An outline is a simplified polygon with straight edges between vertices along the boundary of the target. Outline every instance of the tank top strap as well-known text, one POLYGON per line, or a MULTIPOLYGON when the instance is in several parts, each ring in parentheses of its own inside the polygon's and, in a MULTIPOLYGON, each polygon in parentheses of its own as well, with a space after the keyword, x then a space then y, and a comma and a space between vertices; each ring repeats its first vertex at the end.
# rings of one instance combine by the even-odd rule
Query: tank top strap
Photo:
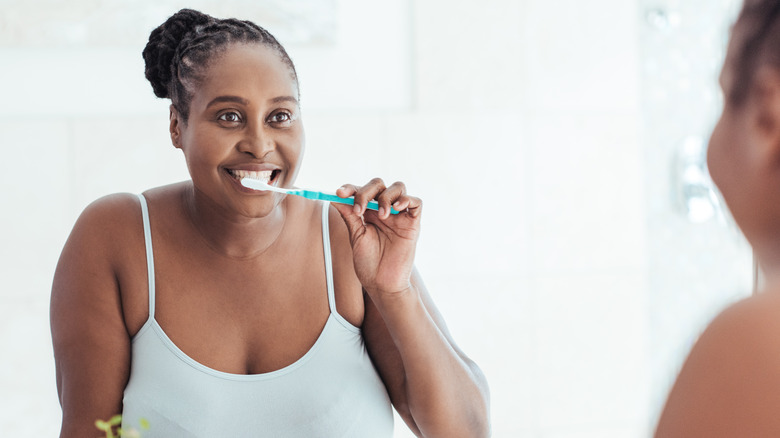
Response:
POLYGON ((322 233, 325 264, 328 299, 331 315, 344 327, 348 330, 354 333, 360 333, 360 329, 353 325, 339 314, 336 307, 335 292, 332 267, 332 259, 329 228, 329 218, 330 202, 322 202, 322 233))
POLYGON ((149 214, 146 199, 142 194, 137 194, 140 202, 142 213, 145 244, 147 268, 148 286, 149 312, 148 320, 151 321, 154 319, 155 307, 155 283, 154 266, 152 242, 149 214))
POLYGON ((326 277, 328 300, 331 313, 338 316, 338 313, 336 309, 335 294, 332 269, 332 259, 330 243, 329 222, 329 202, 322 202, 322 233, 324 256, 326 272, 326 277))

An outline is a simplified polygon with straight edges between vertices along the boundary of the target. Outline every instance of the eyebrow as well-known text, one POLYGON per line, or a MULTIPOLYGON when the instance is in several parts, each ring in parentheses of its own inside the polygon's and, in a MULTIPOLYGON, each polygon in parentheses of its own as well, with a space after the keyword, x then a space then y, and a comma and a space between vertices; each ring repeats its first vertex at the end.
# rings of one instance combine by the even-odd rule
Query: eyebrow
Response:
POLYGON ((299 104, 298 99, 292 96, 280 96, 269 100, 273 103, 290 102, 296 105, 296 106, 299 104))
POLYGON ((219 96, 210 101, 207 105, 206 108, 218 103, 223 103, 227 102, 238 103, 244 105, 248 105, 248 101, 245 99, 238 96, 227 95, 223 96, 219 96))
MULTIPOLYGON (((245 106, 249 104, 249 101, 241 97, 237 96, 229 95, 219 96, 210 101, 207 105, 206 108, 218 103, 238 103, 245 106)), ((280 96, 274 98, 269 101, 273 103, 290 102, 298 106, 298 101, 295 97, 291 96, 280 96)))

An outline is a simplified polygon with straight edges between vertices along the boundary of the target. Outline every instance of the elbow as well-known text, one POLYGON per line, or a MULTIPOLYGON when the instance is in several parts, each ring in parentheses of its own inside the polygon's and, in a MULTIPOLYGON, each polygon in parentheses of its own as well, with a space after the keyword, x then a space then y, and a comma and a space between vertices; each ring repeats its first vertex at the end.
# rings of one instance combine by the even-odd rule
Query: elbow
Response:
POLYGON ((469 405, 468 414, 465 418, 467 419, 467 427, 468 433, 462 436, 475 437, 490 437, 492 433, 492 428, 490 418, 490 393, 487 381, 479 368, 473 366, 472 370, 478 390, 476 395, 472 397, 469 405))
MULTIPOLYGON (((431 420, 417 423, 420 433, 417 435, 426 438, 486 438, 491 436, 492 430, 490 419, 489 406, 488 408, 487 398, 480 397, 473 400, 466 409, 462 409, 457 412, 448 411, 433 415, 429 412, 426 417, 431 420), (434 419, 440 421, 429 421, 434 419)), ((414 411, 411 416, 415 417, 414 411)))
POLYGON ((469 434, 464 436, 486 438, 491 436, 491 426, 489 409, 487 399, 483 399, 479 406, 473 409, 468 423, 469 425, 469 434))

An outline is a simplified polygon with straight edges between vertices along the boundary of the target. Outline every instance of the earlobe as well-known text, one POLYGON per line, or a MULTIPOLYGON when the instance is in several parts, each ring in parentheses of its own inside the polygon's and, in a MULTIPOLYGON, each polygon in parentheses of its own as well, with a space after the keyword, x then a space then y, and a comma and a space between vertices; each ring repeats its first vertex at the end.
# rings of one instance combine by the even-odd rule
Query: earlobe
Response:
POLYGON ((180 116, 174 105, 170 105, 170 122, 169 129, 172 143, 175 147, 180 149, 181 147, 180 116))

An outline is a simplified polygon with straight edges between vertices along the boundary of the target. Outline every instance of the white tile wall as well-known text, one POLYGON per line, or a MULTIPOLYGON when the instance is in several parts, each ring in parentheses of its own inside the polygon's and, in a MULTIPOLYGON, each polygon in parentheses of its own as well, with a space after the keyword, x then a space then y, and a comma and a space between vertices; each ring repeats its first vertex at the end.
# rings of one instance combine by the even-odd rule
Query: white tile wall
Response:
POLYGON ((521 106, 529 94, 528 67, 526 60, 526 48, 523 44, 529 1, 489 1, 485 2, 432 0, 414 2, 416 44, 414 48, 417 76, 416 85, 417 103, 422 110, 430 110, 442 113, 470 113, 483 112, 496 114, 506 110, 515 110, 521 106))
MULTIPOLYGON (((51 346, 51 340, 48 324, 48 294, 30 287, 19 288, 26 283, 10 283, 20 292, 27 292, 26 296, 0 296, 0 351, 3 359, 0 364, 0 431, 11 436, 57 436, 59 432, 60 409, 57 399, 55 374, 51 346)), ((3 280, 3 288, 10 284, 3 280)), ((44 277, 39 271, 38 276, 44 277)))
POLYGON ((74 150, 73 163, 74 181, 73 188, 74 204, 80 209, 101 196, 117 192, 127 192, 138 193, 148 188, 189 179, 186 163, 180 151, 172 146, 168 130, 168 110, 164 109, 155 117, 82 117, 71 122, 74 150))
POLYGON ((68 213, 71 199, 71 160, 68 124, 58 120, 40 119, 32 121, 22 117, 0 120, 0 146, 4 155, 0 163, 0 203, 2 210, 0 233, 0 299, 9 300, 9 305, 0 307, 13 308, 10 303, 22 303, 26 300, 48 296, 53 270, 65 237, 71 226, 68 213))
POLYGON ((529 123, 533 128, 528 167, 533 183, 530 202, 534 257, 531 261, 532 270, 548 274, 559 274, 563 272, 599 272, 641 268, 644 264, 644 214, 642 196, 642 170, 635 112, 622 114, 548 113, 529 116, 529 123))
POLYGON ((563 0, 553 2, 527 1, 522 25, 525 31, 522 41, 528 55, 523 61, 527 69, 529 99, 540 109, 576 111, 580 113, 591 113, 595 111, 636 111, 638 87, 638 57, 636 32, 638 9, 636 1, 602 0, 595 2, 585 2, 574 0, 563 0))
POLYGON ((642 271, 625 269, 619 273, 572 275, 541 275, 534 278, 532 286, 535 296, 533 323, 536 332, 538 399, 538 420, 542 431, 577 429, 585 431, 621 424, 639 426, 644 421, 649 372, 645 355, 647 323, 645 313, 645 283, 642 271))

